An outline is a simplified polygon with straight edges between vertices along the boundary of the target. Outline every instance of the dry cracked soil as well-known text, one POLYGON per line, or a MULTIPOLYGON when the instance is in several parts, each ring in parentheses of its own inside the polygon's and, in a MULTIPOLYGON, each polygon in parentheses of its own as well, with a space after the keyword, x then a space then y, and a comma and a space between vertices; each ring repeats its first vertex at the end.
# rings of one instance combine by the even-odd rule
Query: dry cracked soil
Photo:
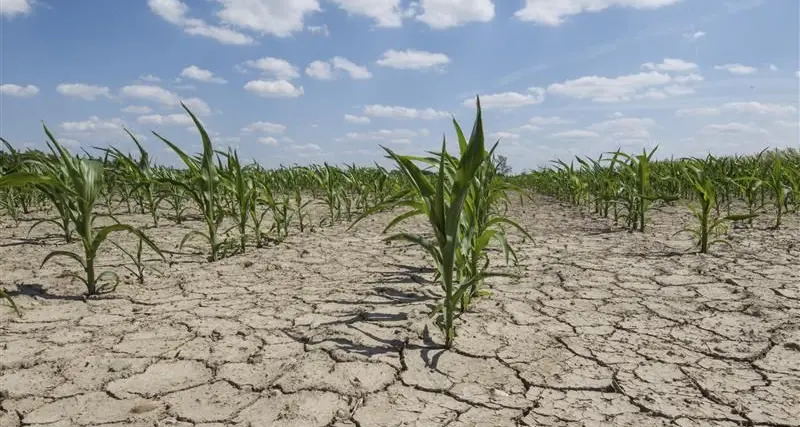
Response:
MULTIPOLYGON (((790 216, 781 230, 768 230, 768 218, 747 229, 732 229, 729 238, 734 247, 716 246, 712 255, 693 254, 688 236, 674 234, 689 222, 685 205, 660 207, 651 213, 649 231, 629 234, 608 222, 542 197, 513 209, 512 215, 536 237, 533 242, 513 235, 520 265, 505 268, 498 253, 492 263, 517 276, 489 280, 490 295, 479 299, 459 321, 459 333, 453 350, 440 349, 440 334, 427 316, 439 293, 426 257, 415 247, 384 243, 380 232, 390 214, 371 217, 349 230, 345 224, 293 235, 286 242, 208 264, 201 253, 176 248, 186 231, 201 227, 197 220, 177 226, 168 222, 147 231, 168 252, 168 263, 151 261, 163 274, 149 272, 145 285, 134 284, 129 274, 114 294, 84 301, 82 287, 66 274, 77 267, 64 258, 39 268, 48 251, 78 247, 63 244, 44 227, 25 237, 32 221, 12 225, 7 217, 0 231, 0 285, 11 293, 24 313, 18 318, 4 303, 0 309, 0 426, 272 426, 279 427, 500 426, 671 426, 675 427, 800 426, 800 220, 790 216)), ((121 252, 108 244, 98 263, 123 273, 121 252)), ((133 215, 124 220, 145 225, 147 217, 133 215)))

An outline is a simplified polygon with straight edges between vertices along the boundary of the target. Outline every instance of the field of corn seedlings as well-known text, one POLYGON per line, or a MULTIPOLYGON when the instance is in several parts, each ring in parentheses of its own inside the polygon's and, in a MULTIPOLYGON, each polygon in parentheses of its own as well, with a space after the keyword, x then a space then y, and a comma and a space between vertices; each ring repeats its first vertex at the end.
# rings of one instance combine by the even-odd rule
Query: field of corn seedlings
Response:
POLYGON ((501 174, 493 141, 484 141, 480 108, 470 133, 454 122, 454 140, 422 158, 385 150, 394 168, 322 165, 269 169, 241 162, 235 151, 219 151, 188 109, 202 137, 203 153, 191 154, 153 132, 184 164, 183 169, 157 166, 132 134, 133 154, 114 148, 77 155, 67 150, 45 129, 49 151, 20 151, 5 140, 0 157, 0 417, 0 426, 459 426, 800 426, 800 202, 800 155, 795 151, 766 151, 746 156, 656 160, 657 149, 638 153, 615 152, 554 162, 552 167, 516 176, 501 174))

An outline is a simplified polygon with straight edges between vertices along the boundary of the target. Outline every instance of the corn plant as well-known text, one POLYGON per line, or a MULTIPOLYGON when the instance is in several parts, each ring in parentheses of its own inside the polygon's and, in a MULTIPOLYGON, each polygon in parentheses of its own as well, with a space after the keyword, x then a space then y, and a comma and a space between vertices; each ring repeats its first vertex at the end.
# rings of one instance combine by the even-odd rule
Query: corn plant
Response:
POLYGON ((729 242, 723 238, 719 238, 728 222, 746 220, 755 216, 751 214, 729 215, 722 217, 715 215, 712 211, 717 198, 717 191, 715 182, 711 178, 711 173, 715 159, 710 155, 705 159, 695 159, 687 160, 683 166, 683 170, 686 178, 694 190, 696 203, 690 203, 688 207, 696 221, 695 227, 682 230, 691 232, 696 237, 696 243, 700 253, 707 253, 710 246, 719 243, 731 246, 729 242))
POLYGON ((235 150, 231 150, 225 155, 227 162, 227 167, 223 169, 222 180, 222 185, 227 191, 231 198, 231 204, 228 212, 235 222, 234 227, 239 231, 239 252, 244 253, 246 249, 246 231, 248 227, 249 220, 252 215, 250 204, 255 202, 255 190, 239 160, 238 154, 235 150))
POLYGON ((294 204, 292 208, 294 216, 296 216, 298 220, 298 224, 300 233, 304 233, 306 228, 308 215, 307 211, 307 207, 313 202, 313 198, 305 201, 302 199, 302 195, 300 189, 296 187, 294 190, 294 204))
MULTIPOLYGON (((189 206, 187 202, 189 198, 183 188, 179 187, 171 186, 160 191, 155 204, 159 206, 163 203, 167 204, 176 224, 182 224, 188 210, 189 206)), ((155 180, 161 182, 167 182, 170 180, 181 180, 181 176, 177 171, 169 169, 165 169, 158 172, 155 177, 155 180)))
POLYGON ((766 187, 770 190, 774 199, 774 206, 776 210, 776 219, 773 228, 778 229, 781 225, 784 211, 786 208, 786 199, 791 191, 791 187, 788 182, 788 171, 784 166, 783 159, 776 153, 772 158, 772 165, 766 177, 765 182, 766 187))
POLYGON ((154 226, 158 227, 158 198, 155 189, 156 180, 154 170, 152 167, 149 154, 144 148, 139 141, 128 129, 123 129, 133 141, 139 150, 139 160, 135 159, 133 156, 124 154, 118 149, 114 147, 105 150, 115 161, 114 168, 118 168, 122 170, 123 181, 131 187, 130 193, 136 195, 142 213, 147 213, 151 216, 154 226))
POLYGON ((218 189, 220 182, 217 165, 214 160, 215 153, 210 138, 201 123, 196 117, 182 102, 181 104, 185 111, 189 114, 201 136, 203 147, 203 154, 198 158, 191 157, 177 146, 157 133, 152 133, 176 153, 188 169, 186 176, 179 180, 169 176, 161 178, 164 183, 180 188, 193 200, 200 210, 206 226, 206 232, 192 231, 186 234, 181 241, 179 247, 182 248, 191 237, 200 237, 210 245, 210 253, 209 260, 213 262, 219 259, 224 242, 218 241, 218 230, 225 216, 220 206, 220 196, 218 189))
POLYGON ((69 274, 74 278, 83 282, 87 289, 87 294, 91 296, 115 291, 119 279, 118 274, 109 270, 101 272, 96 271, 95 261, 99 248, 112 232, 125 231, 135 235, 161 256, 161 252, 152 241, 139 230, 127 224, 118 223, 95 229, 94 223, 98 217, 93 211, 100 196, 103 180, 104 169, 102 163, 96 160, 74 157, 60 145, 45 125, 44 130, 49 139, 48 145, 55 159, 52 163, 52 170, 56 175, 36 175, 28 173, 13 173, 0 178, 0 187, 34 184, 51 189, 53 193, 61 194, 66 203, 66 211, 70 224, 79 238, 83 250, 82 254, 65 250, 51 251, 43 260, 42 267, 50 260, 57 257, 65 257, 75 260, 83 269, 85 275, 69 274))
MULTIPOLYGON (((476 118, 469 141, 463 144, 460 158, 451 157, 447 152, 444 139, 438 159, 438 172, 430 177, 414 163, 417 157, 400 155, 387 148, 382 147, 404 175, 409 185, 412 197, 401 199, 397 204, 411 209, 392 220, 386 228, 390 229, 406 219, 419 215, 426 217, 434 234, 434 240, 429 240, 418 234, 406 233, 397 233, 387 237, 387 241, 406 241, 421 247, 429 254, 437 270, 437 278, 444 292, 443 300, 432 313, 438 315, 436 322, 445 337, 445 348, 451 348, 456 335, 455 320, 459 314, 462 296, 473 289, 473 284, 493 274, 482 270, 469 277, 458 277, 458 272, 464 267, 457 264, 465 258, 459 256, 463 246, 469 244, 461 238, 460 230, 468 196, 481 166, 490 157, 485 149, 480 104, 478 99, 476 118), (448 171, 448 163, 451 159, 454 164, 453 169, 448 171)), ((461 131, 454 120, 457 132, 461 131)))
MULTIPOLYGON (((139 284, 144 284, 145 276, 145 271, 147 267, 142 259, 144 246, 144 241, 138 238, 135 250, 130 251, 119 244, 117 242, 111 241, 112 244, 125 254, 125 255, 133 264, 133 268, 126 265, 123 267, 130 272, 136 279, 139 284)), ((161 274, 161 271, 152 267, 148 267, 157 273, 161 274)))
POLYGON ((13 300, 8 293, 7 293, 2 289, 0 289, 0 298, 5 299, 9 304, 18 316, 21 316, 19 309, 13 300))

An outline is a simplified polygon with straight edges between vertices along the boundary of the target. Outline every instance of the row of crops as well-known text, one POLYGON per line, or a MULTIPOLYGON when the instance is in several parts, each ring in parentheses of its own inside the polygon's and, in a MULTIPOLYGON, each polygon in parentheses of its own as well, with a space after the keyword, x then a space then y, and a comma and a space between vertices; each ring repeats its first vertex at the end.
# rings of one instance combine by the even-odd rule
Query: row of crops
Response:
MULTIPOLYGON (((380 212, 399 212, 384 228, 388 240, 417 244, 429 257, 443 296, 433 313, 448 348, 456 338, 456 323, 475 298, 485 294, 484 279, 501 273, 490 267, 490 250, 500 248, 507 264, 518 260, 506 232, 513 229, 527 238, 532 237, 507 215, 512 194, 522 200, 535 191, 578 205, 591 207, 597 214, 622 222, 632 230, 644 231, 648 209, 656 203, 688 200, 698 224, 694 230, 701 253, 718 240, 722 225, 731 221, 751 221, 757 215, 774 214, 776 228, 784 214, 798 210, 797 186, 800 181, 800 156, 795 152, 763 152, 755 156, 653 161, 654 150, 637 156, 615 151, 597 159, 577 158, 571 164, 559 161, 554 167, 516 176, 506 176, 504 163, 485 142, 479 99, 477 113, 470 136, 453 120, 458 150, 448 153, 444 139, 441 150, 421 156, 406 156, 384 148, 395 168, 321 165, 286 167, 268 170, 257 164, 243 164, 235 150, 217 151, 198 119, 184 106, 201 135, 203 152, 192 156, 154 131, 154 136, 181 159, 183 168, 158 166, 133 134, 129 134, 137 153, 131 154, 114 147, 100 149, 97 154, 72 154, 44 127, 49 151, 18 151, 6 140, 0 156, 0 216, 15 223, 30 222, 30 231, 46 223, 58 231, 58 239, 75 250, 54 250, 43 258, 42 265, 57 257, 77 263, 73 278, 85 285, 87 297, 115 291, 120 279, 116 270, 98 271, 96 260, 103 246, 114 245, 129 259, 125 267, 139 283, 145 283, 145 271, 156 269, 143 260, 144 250, 163 257, 169 248, 160 248, 150 237, 160 226, 191 221, 195 229, 184 236, 177 250, 189 242, 202 244, 210 262, 272 245, 280 245, 289 235, 310 233, 319 228, 342 224, 353 226, 367 216, 380 212), (428 225, 425 234, 393 232, 397 226, 412 218, 422 217, 428 225), (127 214, 146 214, 148 225, 138 228, 123 221, 127 214), (134 247, 119 244, 110 237, 123 233, 133 237, 134 247)), ((1 288, 0 295, 16 306, 1 288)))
POLYGON ((130 259, 127 268, 141 284, 147 269, 142 254, 146 249, 164 258, 164 251, 150 237, 164 223, 200 222, 200 228, 185 234, 177 250, 190 241, 204 244, 210 262, 270 245, 278 245, 292 233, 310 233, 316 228, 344 223, 352 226, 373 213, 403 209, 385 228, 385 233, 411 218, 422 216, 431 227, 424 234, 398 232, 386 238, 390 241, 404 241, 421 247, 430 257, 444 295, 434 314, 449 347, 455 339, 455 319, 468 308, 474 297, 481 295, 484 279, 490 276, 488 252, 491 246, 504 250, 506 263, 517 258, 504 233, 509 226, 527 233, 505 215, 509 193, 517 190, 499 174, 493 154, 496 146, 486 150, 480 108, 470 138, 466 138, 454 120, 459 149, 457 155, 446 152, 444 140, 441 151, 422 157, 407 156, 385 149, 397 168, 318 165, 267 170, 256 164, 243 164, 235 150, 217 151, 198 119, 184 106, 201 135, 203 152, 192 156, 156 132, 152 133, 182 160, 184 168, 170 168, 154 164, 148 152, 132 133, 128 133, 138 152, 132 155, 114 147, 99 150, 102 155, 72 154, 44 126, 49 153, 34 150, 18 151, 6 140, 0 162, 0 208, 4 216, 18 225, 35 215, 46 217, 31 222, 31 230, 48 223, 58 231, 59 239, 77 250, 55 250, 43 257, 42 266, 55 258, 66 258, 81 268, 71 276, 85 285, 87 297, 113 292, 120 281, 117 271, 98 271, 96 259, 105 243, 118 247, 130 259), (147 227, 136 227, 123 221, 124 214, 144 214, 150 219, 147 227), (110 239, 121 232, 130 234, 138 244, 130 249, 110 239), (311 209, 320 205, 325 213, 322 218, 312 218, 311 209))
POLYGON ((569 163, 557 159, 552 167, 510 178, 517 185, 548 195, 573 205, 589 208, 595 214, 623 224, 631 231, 645 232, 648 212, 656 204, 686 201, 694 221, 685 231, 695 234, 698 251, 705 254, 711 245, 717 243, 729 244, 723 237, 731 222, 737 222, 752 226, 754 217, 769 216, 774 228, 780 228, 784 215, 797 212, 800 208, 800 152, 795 149, 762 151, 757 154, 717 157, 710 154, 703 158, 686 158, 654 161, 657 148, 634 155, 619 151, 602 154, 597 158, 577 157, 569 163))

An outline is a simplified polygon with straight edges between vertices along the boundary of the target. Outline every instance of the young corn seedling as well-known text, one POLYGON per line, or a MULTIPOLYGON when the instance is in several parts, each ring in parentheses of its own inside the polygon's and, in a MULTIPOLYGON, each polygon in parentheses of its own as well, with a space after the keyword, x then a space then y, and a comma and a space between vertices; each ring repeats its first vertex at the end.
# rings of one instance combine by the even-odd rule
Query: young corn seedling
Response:
POLYGON ((776 210, 776 219, 773 228, 777 229, 781 226, 784 211, 786 207, 786 196, 791 192, 791 187, 788 183, 788 172, 784 165, 780 154, 776 152, 772 159, 772 165, 765 181, 766 186, 771 192, 774 199, 774 206, 776 210))
POLYGON ((628 224, 631 231, 645 232, 646 214, 654 200, 678 200, 677 196, 655 194, 652 188, 651 175, 652 158, 658 147, 657 146, 648 153, 645 149, 641 155, 633 156, 617 151, 614 155, 623 157, 627 162, 622 163, 626 178, 623 182, 626 199, 626 205, 628 209, 628 224))
POLYGON ((719 243, 732 246, 727 240, 719 237, 725 229, 726 224, 730 221, 738 221, 750 219, 755 216, 750 214, 719 216, 713 214, 712 210, 715 204, 717 195, 716 185, 709 174, 715 159, 710 155, 704 160, 696 159, 688 160, 683 166, 686 179, 694 189, 695 204, 690 203, 688 207, 696 221, 696 226, 678 232, 690 231, 696 238, 696 243, 700 253, 707 253, 710 246, 719 243))
POLYGON ((157 133, 152 133, 173 150, 188 168, 187 175, 180 180, 173 177, 162 177, 164 183, 181 188, 195 203, 200 210, 206 226, 206 232, 192 231, 186 234, 178 247, 182 248, 191 237, 200 237, 210 245, 210 251, 209 262, 217 261, 220 257, 224 242, 218 241, 218 230, 225 216, 223 210, 220 206, 220 195, 218 191, 220 180, 217 166, 214 160, 215 151, 213 149, 211 141, 204 127, 196 117, 182 102, 181 104, 185 111, 189 114, 201 136, 203 147, 203 154, 199 159, 189 156, 177 146, 157 133))
POLYGON ((227 190, 232 199, 229 214, 235 221, 234 227, 238 229, 239 235, 239 252, 244 253, 246 249, 246 232, 251 214, 251 204, 254 200, 255 189, 248 178, 245 170, 241 165, 238 154, 235 150, 232 150, 225 155, 227 159, 227 167, 224 171, 222 183, 227 190))
POLYGON ((304 233, 307 223, 308 213, 306 212, 309 205, 313 203, 313 199, 303 201, 301 192, 299 187, 295 187, 294 192, 294 198, 293 213, 296 217, 297 215, 299 228, 300 233, 304 233))
MULTIPOLYGON (((124 266, 124 268, 130 272, 136 279, 139 284, 144 284, 145 276, 145 270, 148 268, 145 264, 142 258, 144 246, 142 239, 138 239, 136 247, 134 251, 130 251, 126 249, 121 245, 116 242, 111 241, 112 244, 125 254, 128 259, 133 263, 134 267, 124 266)), ((159 274, 163 274, 158 270, 153 267, 148 267, 152 270, 159 274)))
POLYGON ((154 226, 158 227, 158 198, 156 194, 155 187, 156 182, 149 154, 144 148, 136 137, 129 130, 124 128, 124 130, 133 141, 137 147, 140 153, 138 161, 130 155, 126 155, 116 148, 112 147, 106 150, 108 154, 114 159, 116 163, 115 168, 121 168, 124 183, 130 185, 130 194, 134 194, 138 198, 141 211, 150 215, 154 226))
POLYGON ((78 237, 83 250, 82 254, 64 250, 53 251, 46 255, 42 263, 42 267, 50 260, 57 257, 73 258, 84 270, 83 276, 72 273, 71 276, 83 282, 87 289, 87 294, 91 296, 115 291, 119 279, 118 275, 112 271, 96 272, 95 261, 99 248, 112 232, 126 231, 136 236, 161 256, 161 252, 152 241, 139 230, 129 225, 118 223, 95 229, 94 223, 98 217, 93 211, 99 198, 103 182, 104 169, 102 163, 96 160, 74 157, 60 145, 45 125, 44 129, 50 141, 48 145, 60 170, 60 177, 22 173, 11 174, 0 178, 0 188, 7 185, 14 186, 34 184, 50 188, 54 192, 62 195, 66 201, 69 221, 78 237))
POLYGON ((462 244, 468 244, 461 239, 460 228, 468 194, 475 180, 479 168, 488 158, 485 148, 480 103, 478 99, 476 120, 469 141, 461 151, 463 155, 458 159, 454 159, 455 165, 451 173, 447 168, 448 156, 444 139, 439 159, 438 172, 430 177, 414 163, 417 157, 400 155, 385 147, 382 147, 404 175, 411 189, 413 197, 401 200, 396 203, 411 209, 392 220, 386 230, 409 218, 419 215, 425 215, 435 236, 433 240, 429 240, 417 234, 399 233, 389 236, 387 241, 405 241, 418 245, 428 253, 436 267, 438 280, 444 292, 444 298, 434 311, 434 315, 438 314, 437 323, 445 338, 445 347, 450 349, 456 336, 455 321, 460 312, 459 307, 463 295, 471 290, 474 283, 482 280, 491 275, 483 270, 473 277, 464 277, 458 280, 457 273, 462 267, 457 264, 462 244))
POLYGON ((19 309, 13 300, 10 295, 9 295, 2 289, 0 289, 0 298, 5 299, 15 312, 18 316, 22 316, 19 309))

